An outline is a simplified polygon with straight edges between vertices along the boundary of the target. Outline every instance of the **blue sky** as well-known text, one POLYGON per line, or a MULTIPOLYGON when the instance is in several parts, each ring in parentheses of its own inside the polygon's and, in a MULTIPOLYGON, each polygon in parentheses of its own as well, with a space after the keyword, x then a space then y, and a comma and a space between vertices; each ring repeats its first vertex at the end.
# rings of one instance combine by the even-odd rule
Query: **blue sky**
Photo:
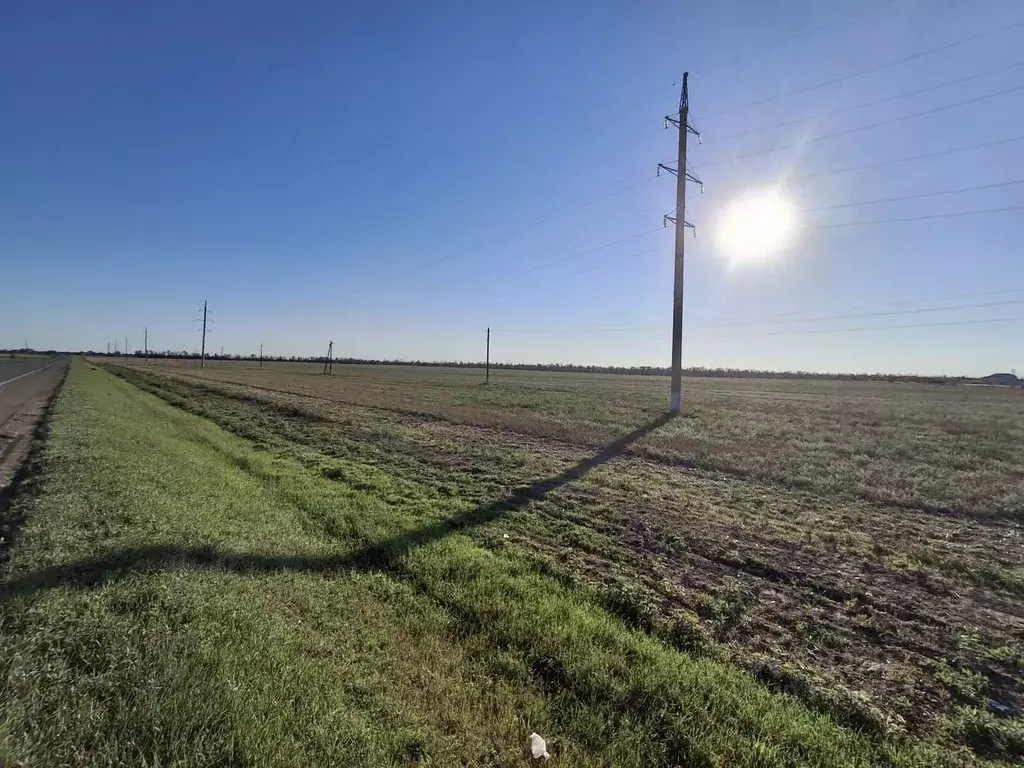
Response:
POLYGON ((1024 318, 1024 210, 872 224, 865 222, 1024 206, 1024 170, 1024 141, 1004 141, 1024 134, 1024 65, 1024 6, 1015 0, 829 0, 697 2, 275 2, 10 2, 0 29, 0 345, 103 350, 110 341, 140 349, 146 325, 154 349, 197 349, 196 310, 208 299, 215 322, 208 347, 236 352, 315 354, 333 337, 338 354, 382 358, 481 359, 485 327, 494 327, 493 354, 498 360, 665 365, 669 359, 673 236, 659 218, 674 207, 674 179, 654 176, 656 163, 675 159, 675 134, 661 125, 677 104, 680 72, 690 70, 691 110, 705 143, 691 143, 690 160, 707 190, 689 189, 687 216, 699 229, 687 243, 685 364, 783 369, 969 373, 1024 367, 1019 339, 1024 318), (765 263, 735 264, 720 254, 714 228, 726 205, 747 190, 776 186, 802 211, 794 243, 765 263), (865 205, 849 204, 994 184, 986 189, 865 205))

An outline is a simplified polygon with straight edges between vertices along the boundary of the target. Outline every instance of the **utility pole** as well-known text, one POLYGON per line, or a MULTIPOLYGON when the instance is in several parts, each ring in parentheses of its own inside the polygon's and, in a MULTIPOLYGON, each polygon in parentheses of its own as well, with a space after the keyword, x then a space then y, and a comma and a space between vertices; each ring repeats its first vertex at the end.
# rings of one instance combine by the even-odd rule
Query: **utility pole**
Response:
POLYGON ((128 339, 126 335, 125 337, 125 342, 124 351, 125 361, 127 364, 128 360, 128 339))
POLYGON ((144 330, 144 361, 148 363, 148 326, 144 330))
POLYGON ((107 345, 107 356, 111 355, 110 354, 110 343, 108 340, 107 345))
POLYGON ((263 344, 261 342, 260 346, 259 363, 260 370, 263 366, 263 344))
POLYGON ((485 384, 489 384, 490 355, 490 334, 491 330, 488 326, 486 336, 486 373, 485 384))
POLYGON ((201 367, 205 368, 205 343, 207 328, 207 301, 204 300, 202 324, 202 336, 201 359, 201 367))
POLYGON ((333 362, 332 358, 333 342, 334 341, 330 340, 326 359, 323 374, 331 374, 333 371, 333 362))
POLYGON ((703 185, 690 171, 687 161, 687 137, 691 132, 700 139, 700 133, 689 124, 688 111, 688 71, 683 76, 678 116, 666 116, 666 128, 670 123, 679 130, 677 167, 673 168, 659 163, 658 173, 664 170, 677 177, 677 204, 673 215, 666 215, 663 222, 672 222, 675 226, 675 244, 674 255, 675 263, 673 305, 671 387, 670 407, 672 414, 679 414, 682 406, 682 330, 683 312, 685 228, 696 229, 685 219, 685 196, 687 180, 703 185))

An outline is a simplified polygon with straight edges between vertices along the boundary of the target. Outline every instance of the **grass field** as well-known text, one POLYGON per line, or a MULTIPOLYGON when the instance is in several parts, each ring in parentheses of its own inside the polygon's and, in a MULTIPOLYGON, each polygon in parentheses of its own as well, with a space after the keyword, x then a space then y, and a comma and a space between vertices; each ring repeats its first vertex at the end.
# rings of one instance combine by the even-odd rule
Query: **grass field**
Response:
POLYGON ((962 765, 1024 758, 1021 719, 994 716, 1024 707, 1024 488, 1024 399, 1016 392, 982 388, 794 381, 687 381, 687 415, 665 419, 663 378, 497 372, 485 388, 478 371, 338 366, 331 378, 303 365, 110 365, 124 381, 78 360, 58 401, 36 480, 15 511, 26 518, 0 593, 0 765, 246 765, 525 764, 531 730, 551 738, 553 760, 569 765, 962 765))

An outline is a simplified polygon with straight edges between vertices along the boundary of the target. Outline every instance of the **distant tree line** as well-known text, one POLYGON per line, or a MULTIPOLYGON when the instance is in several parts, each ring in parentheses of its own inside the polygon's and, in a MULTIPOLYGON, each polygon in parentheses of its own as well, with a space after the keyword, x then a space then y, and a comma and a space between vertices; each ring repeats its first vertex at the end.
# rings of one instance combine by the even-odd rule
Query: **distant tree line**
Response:
MULTIPOLYGON (((693 367, 684 369, 684 375, 690 377, 729 378, 764 378, 902 382, 936 384, 941 385, 961 383, 975 380, 965 376, 931 376, 885 373, 819 373, 803 371, 775 371, 754 369, 693 367)), ((654 366, 608 366, 553 363, 492 363, 490 367, 495 370, 510 370, 657 376, 668 376, 670 368, 654 366)), ((486 363, 474 361, 379 360, 358 358, 333 358, 336 364, 414 366, 483 369, 486 363)), ((149 358, 199 361, 199 354, 186 351, 149 351, 149 358)), ((268 356, 262 358, 266 362, 315 363, 324 364, 326 356, 268 356)), ((259 361, 259 355, 207 354, 206 361, 259 361)), ((50 350, 39 354, 81 354, 98 357, 123 358, 123 353, 77 352, 58 352, 50 350)), ((145 357, 143 350, 135 350, 131 356, 137 358, 145 357)))

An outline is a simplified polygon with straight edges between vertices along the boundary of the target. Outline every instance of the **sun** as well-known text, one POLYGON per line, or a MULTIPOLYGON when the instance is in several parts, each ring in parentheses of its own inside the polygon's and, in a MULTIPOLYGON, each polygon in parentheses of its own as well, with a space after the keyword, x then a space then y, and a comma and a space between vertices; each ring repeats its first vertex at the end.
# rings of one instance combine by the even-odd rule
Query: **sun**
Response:
POLYGON ((776 189, 769 189, 750 192, 730 202, 717 222, 716 243, 722 254, 736 263, 760 262, 768 260, 789 246, 793 241, 797 228, 798 218, 796 206, 776 189))

